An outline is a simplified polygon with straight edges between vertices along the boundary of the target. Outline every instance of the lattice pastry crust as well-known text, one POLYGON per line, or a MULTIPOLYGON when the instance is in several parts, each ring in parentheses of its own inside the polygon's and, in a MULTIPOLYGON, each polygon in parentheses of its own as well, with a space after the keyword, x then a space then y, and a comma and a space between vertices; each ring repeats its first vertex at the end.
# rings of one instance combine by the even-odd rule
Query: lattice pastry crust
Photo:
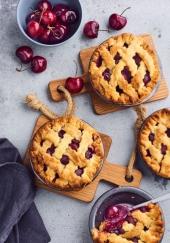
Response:
POLYGON ((114 36, 110 38, 100 45, 94 52, 91 59, 89 68, 89 72, 92 84, 95 90, 101 95, 109 101, 116 103, 123 104, 133 104, 142 102, 146 98, 150 95, 158 82, 160 78, 160 71, 157 56, 155 52, 146 41, 144 37, 126 33, 118 36, 114 36))
POLYGON ((159 243, 161 240, 163 235, 164 229, 164 223, 163 223, 161 211, 159 206, 154 204, 150 204, 148 205, 149 211, 145 212, 139 211, 141 210, 136 210, 132 212, 130 217, 133 217, 133 220, 129 218, 127 222, 126 219, 123 224, 121 229, 120 234, 113 233, 109 233, 105 231, 104 232, 105 222, 102 222, 98 229, 93 229, 92 232, 93 241, 96 243, 159 243))
POLYGON ((33 167, 35 171, 46 183, 54 186, 62 190, 69 190, 73 189, 80 188, 91 182, 101 166, 104 154, 102 141, 100 136, 98 132, 93 128, 89 125, 77 118, 72 116, 73 117, 61 117, 54 120, 48 122, 38 130, 33 139, 31 148, 30 149, 30 154, 33 167))
POLYGON ((168 109, 162 109, 152 114, 146 121, 140 132, 139 137, 139 148, 142 156, 144 160, 154 172, 160 176, 167 178, 170 178, 170 110, 168 109))

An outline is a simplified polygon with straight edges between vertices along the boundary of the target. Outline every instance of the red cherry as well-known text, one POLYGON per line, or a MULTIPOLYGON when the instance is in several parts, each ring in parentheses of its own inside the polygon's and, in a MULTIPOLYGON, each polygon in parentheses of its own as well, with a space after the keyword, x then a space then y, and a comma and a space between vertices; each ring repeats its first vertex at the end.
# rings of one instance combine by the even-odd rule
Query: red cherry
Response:
POLYGON ((35 22, 39 22, 40 18, 40 12, 39 11, 35 11, 31 13, 27 16, 26 21, 27 25, 29 21, 30 22, 32 20, 37 21, 35 22))
POLYGON ((42 16, 41 20, 42 24, 47 25, 51 25, 55 23, 56 21, 56 16, 52 11, 48 10, 46 10, 42 15, 42 16))
POLYGON ((70 93, 75 94, 73 93, 78 93, 82 90, 84 86, 84 82, 82 78, 80 77, 70 77, 68 78, 67 78, 65 83, 65 87, 70 93))
POLYGON ((90 21, 86 23, 84 27, 84 30, 83 31, 85 36, 91 39, 96 38, 98 37, 99 27, 99 26, 98 22, 94 21, 90 21))
POLYGON ((58 4, 54 6, 53 11, 55 13, 57 17, 61 16, 62 12, 69 10, 68 6, 64 4, 58 4))
POLYGON ((49 29, 42 28, 41 34, 40 34, 38 38, 40 42, 41 42, 45 44, 51 43, 50 42, 50 36, 51 30, 49 29))
POLYGON ((109 24, 110 28, 114 29, 115 30, 119 30, 123 28, 127 23, 127 18, 123 16, 122 16, 124 12, 128 9, 130 9, 130 7, 128 7, 128 8, 124 10, 121 14, 122 15, 116 14, 118 13, 113 13, 109 18, 109 24))
POLYGON ((16 56, 20 59, 22 63, 26 64, 30 62, 32 60, 33 56, 33 49, 32 51, 31 47, 27 46, 23 46, 19 47, 16 51, 16 56))
POLYGON ((75 11, 71 10, 64 10, 66 11, 62 11, 60 18, 63 24, 71 24, 75 23, 77 19, 77 15, 75 11))
POLYGON ((51 10, 52 9, 52 5, 51 4, 48 0, 43 0, 39 2, 37 6, 37 9, 41 11, 51 10))
POLYGON ((38 56, 34 56, 36 57, 33 57, 31 64, 31 68, 32 72, 36 73, 40 73, 46 70, 47 66, 47 61, 44 57, 38 56))
POLYGON ((68 30, 66 26, 60 24, 56 24, 54 28, 51 29, 50 40, 51 43, 53 44, 61 42, 66 36, 68 32, 68 30))
POLYGON ((39 23, 33 20, 32 20, 28 22, 26 30, 27 34, 32 38, 37 38, 39 36, 40 32, 40 27, 39 23))

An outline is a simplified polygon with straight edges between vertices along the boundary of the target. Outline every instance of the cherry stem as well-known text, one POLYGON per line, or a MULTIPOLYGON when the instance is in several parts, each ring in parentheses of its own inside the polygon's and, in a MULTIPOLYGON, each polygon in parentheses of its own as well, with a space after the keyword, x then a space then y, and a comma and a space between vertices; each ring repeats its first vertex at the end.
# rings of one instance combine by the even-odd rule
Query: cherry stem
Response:
POLYGON ((39 24, 41 23, 42 17, 45 11, 45 9, 43 9, 40 17, 39 24))
POLYGON ((78 70, 78 65, 76 61, 74 59, 74 62, 76 66, 76 70, 75 77, 77 76, 78 70))
POLYGON ((124 10, 123 11, 120 15, 122 16, 128 9, 131 9, 131 7, 129 7, 124 10))
POLYGON ((28 67, 24 69, 22 69, 23 65, 24 64, 20 63, 20 68, 16 68, 16 71, 21 72, 28 70, 30 67, 28 67))

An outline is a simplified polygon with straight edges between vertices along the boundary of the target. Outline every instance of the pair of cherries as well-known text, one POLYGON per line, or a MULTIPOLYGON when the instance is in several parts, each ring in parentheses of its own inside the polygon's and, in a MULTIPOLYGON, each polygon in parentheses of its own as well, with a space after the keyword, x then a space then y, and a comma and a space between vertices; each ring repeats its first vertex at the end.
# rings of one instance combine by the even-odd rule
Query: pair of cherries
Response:
POLYGON ((26 33, 33 39, 38 39, 41 43, 48 44, 54 44, 59 43, 65 39, 70 33, 70 29, 71 29, 73 24, 75 24, 78 18, 77 14, 74 10, 70 9, 68 5, 60 3, 59 3, 54 6, 52 6, 51 2, 47 0, 41 0, 37 5, 35 10, 28 15, 26 19, 27 26, 26 27, 26 33))
POLYGON ((109 29, 111 29, 115 30, 119 30, 123 28, 127 23, 127 18, 124 16, 123 15, 126 10, 130 8, 131 7, 127 7, 121 14, 114 13, 111 15, 110 15, 108 23, 108 30, 100 30, 100 27, 98 22, 96 21, 90 21, 85 24, 84 29, 83 31, 85 36, 91 39, 99 37, 98 36, 99 31, 109 31, 109 29))
MULTIPOLYGON (((25 71, 22 68, 22 64, 30 64, 29 69, 30 68, 32 72, 36 73, 40 73, 46 70, 47 66, 47 61, 44 57, 40 56, 35 56, 33 55, 33 51, 31 47, 27 46, 20 46, 16 51, 16 56, 20 59, 21 63, 21 69, 17 69, 18 72, 25 71)), ((26 68, 25 70, 27 69, 29 68, 26 68)))

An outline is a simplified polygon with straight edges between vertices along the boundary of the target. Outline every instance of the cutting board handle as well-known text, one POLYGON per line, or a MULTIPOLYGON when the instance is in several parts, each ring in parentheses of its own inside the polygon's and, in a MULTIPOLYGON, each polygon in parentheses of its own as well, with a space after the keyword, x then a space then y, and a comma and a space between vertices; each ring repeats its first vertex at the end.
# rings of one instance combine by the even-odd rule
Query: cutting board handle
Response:
POLYGON ((117 185, 117 184, 121 186, 133 186, 135 187, 139 185, 142 178, 142 176, 141 172, 135 169, 133 171, 133 180, 131 181, 127 181, 125 177, 126 175, 127 167, 114 164, 110 163, 107 161, 106 161, 103 166, 100 176, 100 180, 103 180, 114 184, 117 185))

